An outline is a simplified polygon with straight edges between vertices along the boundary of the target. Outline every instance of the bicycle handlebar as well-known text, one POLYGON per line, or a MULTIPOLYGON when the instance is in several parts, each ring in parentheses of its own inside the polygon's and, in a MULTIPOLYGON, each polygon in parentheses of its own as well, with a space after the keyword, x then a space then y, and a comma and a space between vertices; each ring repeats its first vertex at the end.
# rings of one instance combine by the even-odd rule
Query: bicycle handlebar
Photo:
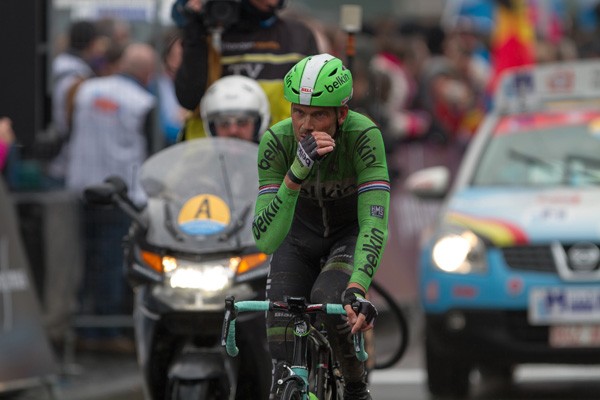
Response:
MULTIPOLYGON (((226 306, 221 338, 221 345, 226 348, 227 353, 231 356, 237 356, 239 349, 236 344, 235 334, 236 319, 238 312, 267 311, 278 309, 291 311, 288 302, 275 302, 267 300, 261 301, 243 301, 235 302, 234 297, 230 297, 225 300, 226 306)), ((313 313, 320 312, 332 315, 347 315, 343 305, 339 304, 306 304, 300 313, 313 313)), ((367 360, 368 355, 364 348, 364 341, 362 331, 353 335, 354 347, 358 359, 363 362, 367 360)))

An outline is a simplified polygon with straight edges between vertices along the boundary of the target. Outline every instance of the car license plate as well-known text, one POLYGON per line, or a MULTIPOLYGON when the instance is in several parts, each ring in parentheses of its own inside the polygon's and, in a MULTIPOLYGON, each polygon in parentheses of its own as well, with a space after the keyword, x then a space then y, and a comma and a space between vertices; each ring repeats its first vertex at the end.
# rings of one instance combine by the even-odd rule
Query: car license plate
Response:
POLYGON ((546 325, 589 324, 600 323, 600 288, 557 288, 531 288, 529 295, 529 299, 528 318, 530 323, 534 325, 546 325))
POLYGON ((557 326, 551 326, 549 329, 549 346, 557 348, 580 347, 600 347, 600 326, 596 325, 591 326, 585 325, 580 325, 566 326, 561 325, 557 326))

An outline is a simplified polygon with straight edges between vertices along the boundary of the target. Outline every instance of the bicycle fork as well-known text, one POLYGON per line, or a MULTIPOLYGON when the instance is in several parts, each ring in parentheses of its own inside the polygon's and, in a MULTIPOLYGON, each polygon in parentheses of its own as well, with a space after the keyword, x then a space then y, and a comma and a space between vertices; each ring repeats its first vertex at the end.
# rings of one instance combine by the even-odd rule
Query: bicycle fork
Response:
POLYGON ((318 399, 324 399, 328 390, 333 390, 337 392, 338 383, 343 385, 343 377, 341 372, 339 363, 335 359, 332 353, 332 349, 326 336, 323 331, 312 328, 312 334, 310 338, 313 342, 314 347, 316 351, 316 361, 313 365, 315 375, 314 380, 315 384, 314 391, 318 399))
POLYGON ((297 338, 294 342, 294 348, 292 361, 292 365, 287 367, 289 375, 284 378, 280 378, 277 382, 278 385, 283 386, 290 380, 297 380, 301 386, 304 400, 319 400, 325 397, 326 387, 337 384, 329 379, 343 380, 338 364, 331 366, 335 376, 330 377, 329 372, 330 363, 334 361, 331 355, 331 348, 325 335, 314 327, 303 318, 299 318, 294 321, 294 334, 297 338), (314 393, 310 391, 311 387, 309 381, 309 376, 310 372, 306 365, 306 361, 308 357, 309 344, 308 340, 312 340, 315 351, 316 362, 313 363, 314 383, 314 393))
POLYGON ((284 386, 287 381, 292 380, 297 380, 302 390, 304 399, 309 400, 319 400, 314 394, 309 391, 309 369, 304 365, 307 357, 309 329, 310 325, 306 319, 306 317, 303 318, 295 318, 293 333, 296 337, 294 344, 292 361, 291 366, 287 366, 289 375, 284 378, 280 378, 276 383, 280 386, 284 386))

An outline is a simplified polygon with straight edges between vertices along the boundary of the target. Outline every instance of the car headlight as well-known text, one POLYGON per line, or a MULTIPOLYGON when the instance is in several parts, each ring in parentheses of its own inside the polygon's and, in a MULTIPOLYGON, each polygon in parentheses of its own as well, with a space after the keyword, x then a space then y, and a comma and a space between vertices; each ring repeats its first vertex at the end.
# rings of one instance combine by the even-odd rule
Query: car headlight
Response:
POLYGON ((168 285, 173 288, 198 290, 209 293, 219 292, 231 286, 239 262, 239 258, 230 258, 207 261, 201 263, 169 257, 163 257, 162 262, 165 275, 165 280, 168 285))
POLYGON ((487 268, 485 253, 485 245, 481 239, 475 234, 469 230, 463 230, 453 229, 444 233, 437 238, 432 248, 432 260, 434 265, 444 272, 464 274, 481 272, 485 272, 487 268))

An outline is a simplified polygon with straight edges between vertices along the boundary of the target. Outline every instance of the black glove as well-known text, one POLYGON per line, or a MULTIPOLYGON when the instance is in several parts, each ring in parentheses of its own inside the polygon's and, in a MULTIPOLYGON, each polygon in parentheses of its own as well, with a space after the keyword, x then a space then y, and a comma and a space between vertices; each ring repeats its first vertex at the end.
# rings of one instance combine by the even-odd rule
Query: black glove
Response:
POLYGON ((342 295, 342 301, 343 305, 350 305, 355 313, 365 315, 366 319, 364 320, 369 324, 377 317, 378 313, 376 307, 369 301, 365 299, 365 294, 362 290, 358 288, 352 287, 345 290, 342 295))
POLYGON ((288 172, 288 177, 294 182, 300 184, 304 181, 309 174, 315 161, 319 160, 321 157, 317 152, 317 144, 314 137, 312 135, 308 135, 301 140, 298 144, 296 157, 288 172))

